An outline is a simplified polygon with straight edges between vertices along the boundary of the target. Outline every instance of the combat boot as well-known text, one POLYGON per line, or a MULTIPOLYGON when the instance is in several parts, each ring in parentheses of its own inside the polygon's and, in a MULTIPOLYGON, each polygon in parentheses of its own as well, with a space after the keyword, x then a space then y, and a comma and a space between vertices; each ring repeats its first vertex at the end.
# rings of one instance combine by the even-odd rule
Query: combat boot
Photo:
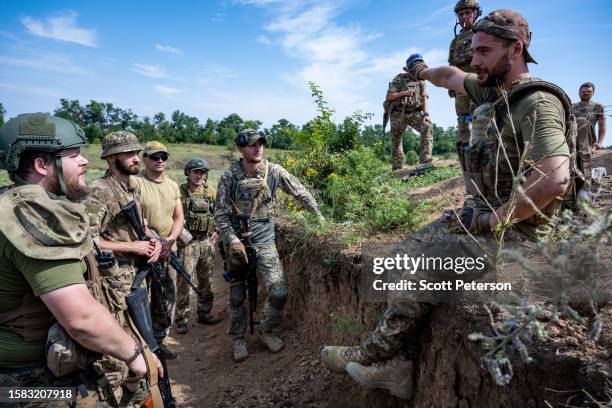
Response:
POLYGON ((270 352, 274 353, 278 352, 283 349, 284 343, 282 339, 274 334, 264 332, 260 329, 260 336, 263 341, 270 352))
POLYGON ((204 324, 207 325, 215 325, 222 321, 221 320, 221 319, 213 315, 209 312, 200 312, 202 313, 198 313, 198 323, 204 324))
POLYGON ((356 382, 369 387, 383 388, 389 390, 391 394, 397 397, 408 400, 414 398, 415 392, 413 366, 413 362, 394 358, 394 359, 378 363, 368 366, 364 366, 358 363, 352 362, 348 363, 346 367, 346 371, 356 382))
POLYGON ((250 355, 247 349, 246 342, 244 339, 236 339, 235 341, 234 339, 233 352, 233 358, 236 363, 241 362, 247 359, 250 355))
POLYGON ((178 323, 176 324, 176 328, 175 330, 177 334, 186 334, 189 330, 189 326, 187 322, 183 322, 185 323, 178 323))
POLYGON ((372 363, 372 361, 366 357, 361 347, 326 346, 321 351, 321 361, 329 368, 338 372, 345 372, 346 366, 349 362, 355 362, 364 365, 368 365, 372 363))

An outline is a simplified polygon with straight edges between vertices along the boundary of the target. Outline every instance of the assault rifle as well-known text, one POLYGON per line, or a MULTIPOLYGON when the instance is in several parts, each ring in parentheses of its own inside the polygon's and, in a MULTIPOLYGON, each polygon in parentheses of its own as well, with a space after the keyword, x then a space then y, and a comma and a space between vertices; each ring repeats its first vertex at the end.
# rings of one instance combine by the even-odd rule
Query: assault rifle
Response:
POLYGON ((237 270, 231 270, 231 266, 224 248, 222 242, 218 244, 220 253, 226 264, 230 270, 226 271, 223 276, 228 283, 233 279, 244 283, 246 287, 249 307, 249 326, 250 334, 254 334, 254 314, 256 310, 257 302, 257 292, 258 282, 256 269, 257 261, 256 251, 251 242, 251 234, 250 217, 245 215, 236 216, 240 223, 240 234, 239 238, 243 245, 247 254, 248 261, 247 265, 237 270))
MULTIPOLYGON (((164 372, 164 377, 159 379, 158 385, 164 408, 176 408, 176 401, 172 394, 165 356, 154 336, 150 307, 146 288, 141 287, 146 277, 151 273, 151 291, 160 294, 163 313, 170 323, 170 317, 165 301, 167 297, 163 283, 166 273, 162 264, 159 260, 151 265, 147 265, 139 270, 132 283, 131 292, 126 298, 126 303, 128 307, 128 311, 140 334, 151 350, 161 362, 164 372)), ((122 211, 140 240, 147 241, 151 239, 146 233, 134 201, 130 201, 122 207, 122 211)), ((144 407, 152 407, 152 400, 150 395, 143 404, 144 407)))
MULTIPOLYGON (((203 292, 197 288, 191 281, 191 277, 185 268, 184 264, 174 251, 170 251, 170 255, 169 262, 171 266, 175 269, 181 278, 185 280, 198 296, 201 297, 203 292)), ((159 234, 153 229, 149 229, 154 238, 159 241, 163 241, 159 234)))
POLYGON ((257 296, 258 282, 256 269, 257 263, 257 256, 256 251, 251 242, 251 232, 250 217, 245 215, 238 216, 240 224, 240 239, 244 246, 247 254, 248 262, 246 270, 246 285, 249 309, 249 324, 250 334, 254 334, 254 312, 256 311, 257 303, 257 296))

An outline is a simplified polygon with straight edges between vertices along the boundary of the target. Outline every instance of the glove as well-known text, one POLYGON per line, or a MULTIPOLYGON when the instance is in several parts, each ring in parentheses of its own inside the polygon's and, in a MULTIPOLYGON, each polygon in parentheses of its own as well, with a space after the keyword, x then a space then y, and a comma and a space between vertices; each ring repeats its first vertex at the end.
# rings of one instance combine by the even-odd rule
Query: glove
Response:
POLYGON ((483 234, 491 232, 490 221, 491 213, 489 212, 481 211, 476 208, 471 207, 467 207, 462 209, 459 215, 459 220, 455 217, 451 220, 450 220, 448 228, 450 232, 457 233, 464 233, 466 228, 471 233, 475 235, 483 234))
POLYGON ((248 258, 244 244, 240 240, 236 238, 230 242, 229 247, 230 257, 238 264, 244 264, 244 265, 248 264, 248 258))
POLYGON ((413 80, 421 80, 419 76, 421 73, 429 68, 427 64, 425 63, 421 54, 412 54, 406 61, 406 70, 413 80))

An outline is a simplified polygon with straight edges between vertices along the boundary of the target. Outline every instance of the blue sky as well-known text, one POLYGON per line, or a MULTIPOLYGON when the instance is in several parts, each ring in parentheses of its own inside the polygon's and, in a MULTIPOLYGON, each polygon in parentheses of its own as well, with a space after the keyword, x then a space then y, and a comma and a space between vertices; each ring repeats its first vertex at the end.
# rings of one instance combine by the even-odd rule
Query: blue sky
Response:
MULTIPOLYGON (((326 1, 259 0, 156 2, 107 1, 103 2, 34 1, 4 2, 0 22, 0 99, 10 117, 22 112, 51 111, 57 107, 61 97, 80 100, 84 104, 92 99, 130 108, 140 116, 179 109, 204 121, 209 117, 218 120, 234 111, 245 119, 260 119, 268 127, 282 117, 301 125, 314 115, 315 111, 306 82, 311 79, 320 85, 340 120, 357 109, 375 114, 373 121, 381 121, 382 104, 388 83, 401 69, 406 57, 414 51, 421 51, 430 65, 445 64, 454 23, 453 1, 344 0, 326 1)), ((609 42, 612 37, 612 0, 481 1, 485 14, 497 8, 512 8, 528 18, 533 35, 531 50, 540 65, 529 65, 535 75, 558 83, 576 100, 578 85, 588 80, 597 85, 594 100, 612 106, 612 84, 609 79, 612 60, 609 42)), ((430 88, 430 111, 435 122, 443 126, 455 125, 453 103, 444 90, 430 88)), ((611 130, 604 144, 612 145, 611 130)))

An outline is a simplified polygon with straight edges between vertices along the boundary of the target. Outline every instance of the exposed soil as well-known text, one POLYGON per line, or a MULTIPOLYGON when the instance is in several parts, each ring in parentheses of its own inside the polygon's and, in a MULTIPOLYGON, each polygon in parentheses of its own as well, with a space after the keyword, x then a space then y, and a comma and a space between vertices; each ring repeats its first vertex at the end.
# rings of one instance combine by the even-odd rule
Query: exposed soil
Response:
MULTIPOLYGON (((168 361, 174 392, 181 407, 438 407, 581 407, 596 406, 587 396, 585 391, 599 401, 612 401, 612 305, 603 305, 600 311, 604 324, 603 337, 596 343, 587 339, 587 328, 572 321, 560 321, 549 327, 550 341, 529 348, 536 362, 529 365, 514 360, 515 375, 510 385, 505 387, 495 385, 486 371, 480 368, 479 361, 482 351, 476 344, 467 340, 467 333, 487 330, 488 317, 478 305, 442 306, 435 308, 428 323, 419 336, 421 356, 417 364, 417 395, 414 401, 406 402, 392 397, 384 391, 369 390, 352 382, 348 376, 328 371, 319 361, 319 350, 326 344, 356 345, 374 326, 386 305, 362 302, 359 296, 360 253, 357 248, 343 250, 332 238, 297 245, 292 239, 296 226, 281 223, 277 232, 277 241, 289 287, 289 296, 281 333, 287 346, 277 354, 270 354, 257 336, 249 336, 247 341, 251 357, 238 365, 231 359, 232 341, 226 333, 228 292, 219 264, 214 276, 215 312, 226 319, 216 326, 204 326, 193 322, 190 332, 185 335, 171 334, 179 353, 178 360, 168 361), (337 323, 338 316, 351 324, 342 326, 337 323)), ((462 201, 462 177, 456 177, 430 187, 413 191, 411 195, 416 199, 450 200, 460 205, 462 201)), ((612 175, 612 151, 598 151, 595 156, 594 166, 604 166, 612 175)), ((403 238, 394 234, 371 237, 377 243, 392 243, 403 238)), ((612 201, 609 195, 598 205, 609 206, 612 201)), ((192 319, 196 303, 192 297, 192 319)))

